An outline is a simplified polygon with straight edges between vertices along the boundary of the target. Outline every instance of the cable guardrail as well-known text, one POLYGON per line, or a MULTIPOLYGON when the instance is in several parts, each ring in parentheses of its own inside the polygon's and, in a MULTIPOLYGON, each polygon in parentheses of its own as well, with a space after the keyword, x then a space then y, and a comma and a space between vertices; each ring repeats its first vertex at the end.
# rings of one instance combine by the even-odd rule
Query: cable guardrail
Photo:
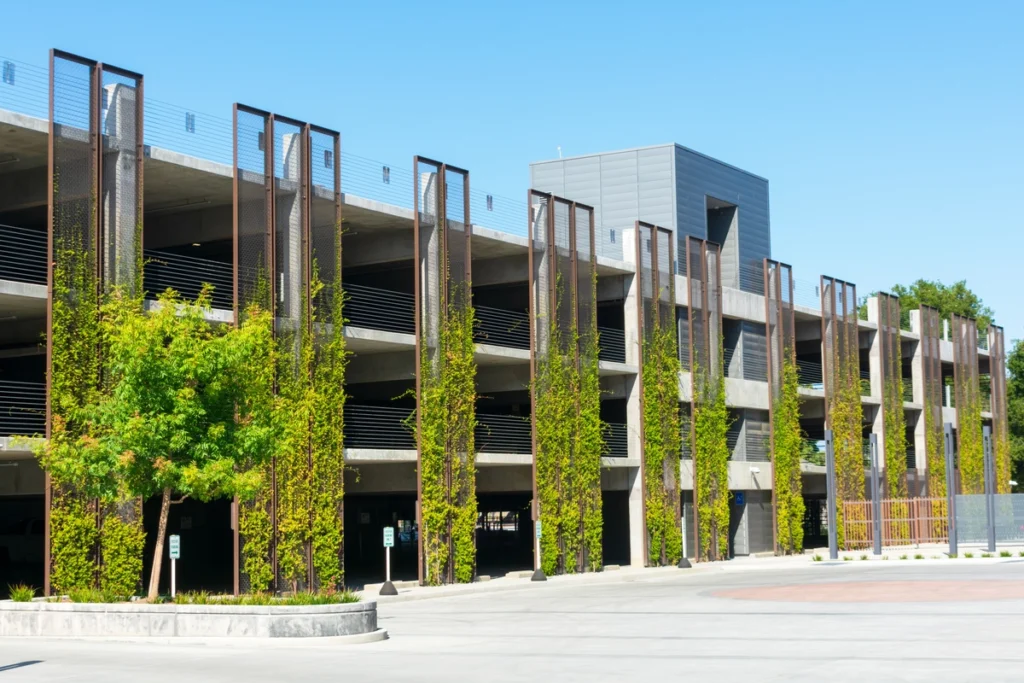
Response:
POLYGON ((824 388, 822 363, 818 362, 797 359, 796 363, 799 386, 806 388, 818 390, 823 390, 824 388))
POLYGON ((415 450, 416 446, 414 435, 409 425, 409 421, 414 412, 413 408, 403 408, 387 406, 367 405, 346 402, 344 409, 345 430, 344 439, 346 448, 358 449, 415 450))
POLYGON ((598 354, 599 360, 618 363, 626 363, 625 342, 625 331, 620 329, 598 327, 599 339, 599 343, 598 354))
POLYGON ((0 261, 0 279, 35 284, 47 285, 47 233, 43 230, 36 230, 0 224, 0 242, 3 246, 4 253, 0 261))
POLYGON ((187 300, 197 299, 204 285, 209 284, 213 286, 211 303, 214 308, 229 310, 233 308, 234 299, 233 266, 229 263, 156 250, 144 250, 143 287, 149 297, 154 298, 169 288, 174 290, 187 300))
POLYGON ((485 306, 474 306, 476 321, 474 332, 474 342, 528 350, 530 346, 530 332, 529 315, 525 312, 497 308, 485 306))
POLYGON ((478 413, 476 429, 474 435, 477 451, 481 453, 499 453, 532 454, 532 427, 529 418, 507 415, 478 413))
POLYGON ((415 334, 415 299, 413 294, 348 283, 342 283, 345 295, 344 313, 348 326, 410 334, 415 334))
POLYGON ((624 458, 628 457, 628 425, 621 423, 606 423, 607 427, 605 437, 606 457, 624 458))
POLYGON ((29 437, 43 435, 46 429, 46 385, 42 382, 25 382, 0 380, 0 436, 22 436, 29 437))

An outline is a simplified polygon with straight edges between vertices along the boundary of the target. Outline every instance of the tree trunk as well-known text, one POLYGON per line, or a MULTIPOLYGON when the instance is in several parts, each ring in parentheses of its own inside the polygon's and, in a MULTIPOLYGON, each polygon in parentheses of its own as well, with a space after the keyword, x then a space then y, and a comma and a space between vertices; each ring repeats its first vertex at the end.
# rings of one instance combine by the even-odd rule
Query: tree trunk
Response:
POLYGON ((171 498, 171 488, 165 488, 162 493, 160 513, 152 566, 147 597, 147 601, 154 601, 158 596, 159 581, 162 567, 163 551, 171 498))

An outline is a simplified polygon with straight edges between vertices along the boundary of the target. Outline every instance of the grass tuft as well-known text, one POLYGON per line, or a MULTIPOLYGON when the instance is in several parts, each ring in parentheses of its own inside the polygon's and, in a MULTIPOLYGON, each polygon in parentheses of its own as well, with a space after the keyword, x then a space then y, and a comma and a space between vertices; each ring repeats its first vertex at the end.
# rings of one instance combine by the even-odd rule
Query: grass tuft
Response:
POLYGON ((1012 553, 1009 551, 1004 550, 999 552, 1000 557, 1011 557, 1012 553))
POLYGON ((823 559, 821 555, 819 554, 815 554, 811 559, 815 562, 821 562, 823 559))
POLYGON ((922 554, 915 554, 914 557, 915 560, 921 560, 925 559, 924 555, 922 554))
POLYGON ((994 556, 991 553, 983 552, 981 555, 982 558, 990 558, 994 556))
POLYGON ((865 561, 869 559, 868 555, 864 554, 862 554, 859 559, 862 561, 865 561))
POLYGON ((8 587, 10 599, 15 602, 31 602, 35 596, 35 589, 32 587, 25 584, 16 584, 14 585, 9 585, 8 587))
POLYGON ((901 555, 899 557, 900 560, 907 560, 908 558, 909 557, 905 554, 901 555))
POLYGON ((970 552, 966 552, 965 554, 964 552, 964 557, 969 559, 974 557, 974 554, 970 552))

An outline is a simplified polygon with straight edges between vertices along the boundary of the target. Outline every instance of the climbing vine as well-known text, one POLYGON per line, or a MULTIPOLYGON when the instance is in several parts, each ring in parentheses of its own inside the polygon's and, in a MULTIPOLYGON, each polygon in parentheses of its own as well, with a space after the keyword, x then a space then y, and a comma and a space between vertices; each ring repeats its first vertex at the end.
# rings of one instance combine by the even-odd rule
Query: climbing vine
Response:
POLYGON ((907 497, 906 426, 903 406, 904 396, 904 385, 902 373, 901 334, 897 325, 895 332, 895 352, 886 370, 889 374, 885 379, 883 389, 883 410, 885 467, 889 498, 903 498, 907 497))
POLYGON ((436 359, 432 359, 425 343, 421 353, 421 384, 418 405, 420 428, 418 432, 422 485, 421 510, 425 581, 432 586, 451 581, 463 583, 472 581, 475 570, 475 531, 477 511, 475 483, 476 371, 473 336, 475 316, 470 301, 470 286, 468 282, 455 287, 449 303, 440 320, 436 359))
POLYGON ((143 568, 143 555, 146 535, 141 522, 141 504, 136 500, 127 500, 121 505, 104 515, 100 534, 102 563, 100 581, 100 588, 105 594, 125 599, 135 595, 140 586, 143 568))
POLYGON ((959 447, 958 460, 962 491, 965 494, 976 494, 984 492, 984 453, 980 393, 977 382, 967 379, 960 388, 957 407, 959 438, 959 447))
POLYGON ((773 408, 773 439, 774 451, 772 455, 778 537, 778 551, 785 554, 797 554, 803 551, 803 527, 805 507, 802 491, 801 460, 804 444, 804 435, 800 425, 799 379, 791 348, 786 348, 783 353, 782 380, 780 393, 773 408))
MULTIPOLYGON (((693 405, 694 417, 694 468, 696 473, 695 494, 699 524, 699 537, 698 546, 702 560, 728 559, 729 506, 728 463, 730 454, 727 441, 727 434, 730 422, 725 396, 724 372, 720 365, 716 378, 703 377, 699 382, 693 405)), ((717 358, 722 358, 721 347, 717 358)))
POLYGON ((661 324, 660 316, 654 315, 649 323, 652 327, 643 344, 643 371, 642 384, 643 406, 643 430, 646 526, 648 538, 648 562, 653 565, 670 565, 678 562, 682 555, 682 531, 680 521, 680 492, 678 484, 680 477, 681 421, 679 395, 679 363, 676 330, 661 324))
MULTIPOLYGON (((540 516, 544 532, 541 539, 541 567, 546 574, 597 571, 602 565, 602 528, 600 477, 600 459, 604 449, 604 426, 600 417, 600 390, 598 366, 598 341, 595 316, 586 321, 582 336, 571 323, 567 334, 563 335, 554 316, 546 316, 548 342, 546 351, 538 359, 534 382, 537 455, 537 485, 540 516), (579 365, 575 362, 577 347, 580 351, 579 365)), ((556 299, 563 296, 562 279, 556 277, 556 299)), ((596 274, 591 297, 596 294, 596 274)), ((552 304, 552 310, 560 310, 557 302, 552 304)))
POLYGON ((343 531, 342 509, 344 464, 343 439, 344 378, 347 356, 342 328, 343 297, 320 279, 318 265, 313 261, 308 307, 304 294, 297 326, 294 330, 284 330, 278 336, 278 391, 283 419, 282 435, 276 460, 277 502, 277 532, 276 551, 280 577, 293 592, 314 586, 333 590, 341 588, 343 573, 342 563, 343 531))
MULTIPOLYGON (((834 448, 837 495, 837 517, 836 524, 838 544, 841 548, 848 545, 842 501, 863 500, 865 482, 863 432, 863 417, 861 399, 859 369, 859 350, 856 343, 847 343, 845 353, 835 351, 831 367, 835 368, 834 379, 834 390, 831 394, 829 408, 834 448)), ((861 524, 854 527, 866 529, 866 525, 861 524)))

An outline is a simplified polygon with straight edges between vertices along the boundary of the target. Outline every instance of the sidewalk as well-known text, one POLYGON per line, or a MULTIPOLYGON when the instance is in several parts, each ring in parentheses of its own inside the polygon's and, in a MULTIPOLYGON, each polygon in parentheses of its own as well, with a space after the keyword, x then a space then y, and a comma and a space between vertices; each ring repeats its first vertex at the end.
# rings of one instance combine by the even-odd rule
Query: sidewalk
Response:
POLYGON ((879 561, 886 561, 890 566, 958 563, 989 564, 1012 561, 1024 563, 1024 545, 997 546, 997 552, 983 559, 984 546, 961 546, 959 557, 951 559, 947 557, 948 546, 930 545, 884 549, 881 556, 873 556, 871 550, 840 551, 838 561, 830 561, 827 548, 817 548, 795 556, 745 556, 726 561, 695 563, 692 568, 660 567, 649 568, 628 566, 592 573, 553 576, 542 582, 531 582, 529 571, 511 572, 507 575, 471 583, 440 586, 420 586, 414 581, 402 581, 394 582, 399 594, 395 596, 379 596, 380 584, 372 584, 357 593, 365 600, 376 600, 380 605, 436 598, 514 591, 540 590, 562 586, 661 581, 720 572, 746 572, 815 567, 863 567, 879 561), (999 552, 1010 552, 1010 557, 1001 557, 999 552), (974 557, 966 558, 968 552, 974 557))

